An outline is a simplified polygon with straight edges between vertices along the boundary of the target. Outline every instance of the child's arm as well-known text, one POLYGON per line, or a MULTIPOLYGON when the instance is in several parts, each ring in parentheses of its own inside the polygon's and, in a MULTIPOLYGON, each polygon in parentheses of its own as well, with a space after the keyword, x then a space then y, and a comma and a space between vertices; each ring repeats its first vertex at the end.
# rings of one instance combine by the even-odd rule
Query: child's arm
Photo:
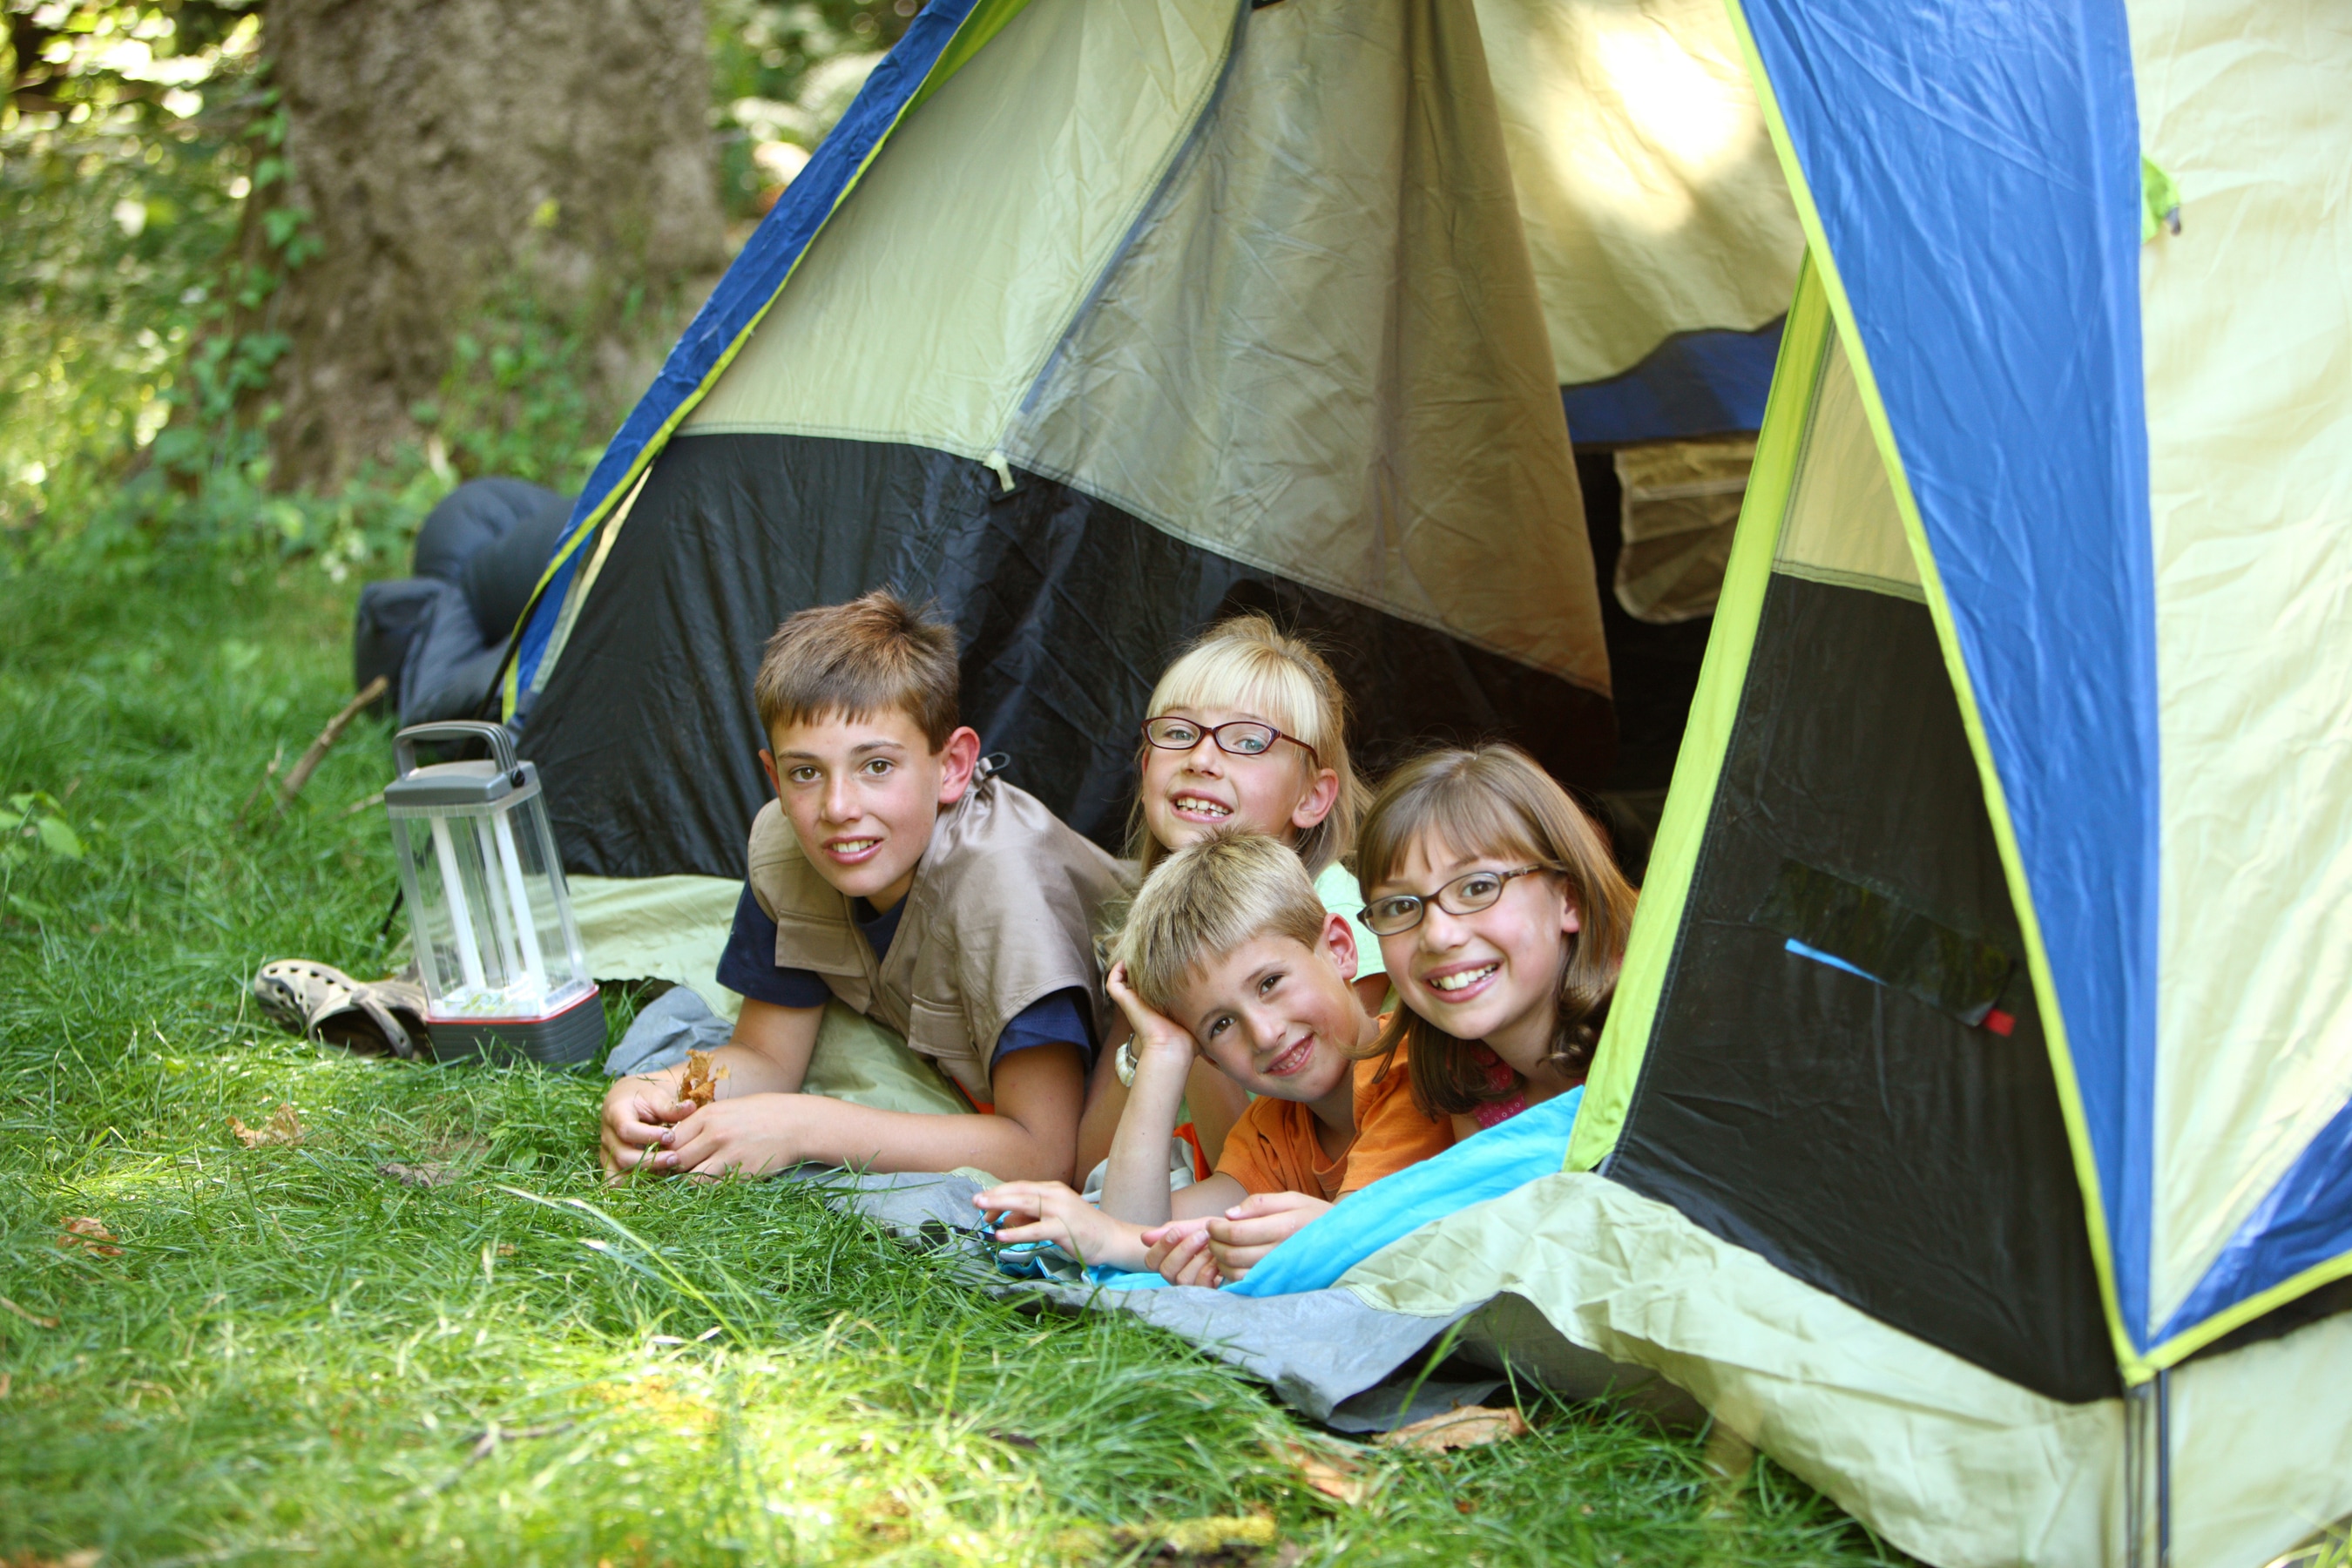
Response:
POLYGON ((655 1168, 709 1176, 763 1173, 808 1161, 882 1172, 937 1172, 971 1165, 1007 1179, 1067 1180, 1085 1086, 1078 1046, 1055 1043, 1004 1055, 993 1069, 994 1114, 967 1115, 887 1111, 816 1096, 775 1092, 722 1099, 685 1117, 665 1131, 655 1168))
MULTIPOLYGON (((818 1034, 823 1007, 793 1008, 746 998, 729 1043, 712 1054, 714 1070, 725 1069, 714 1087, 719 1099, 799 1090, 818 1034)), ((608 1091, 602 1116, 599 1156, 607 1173, 616 1174, 635 1166, 661 1140, 666 1128, 683 1114, 677 1090, 688 1068, 685 1063, 666 1069, 621 1078, 608 1091)))
POLYGON ((1183 1101, 1187 1080, 1197 1056, 1193 1040, 1181 1027, 1149 1008, 1129 985, 1124 964, 1114 964, 1106 980, 1106 991, 1119 1006, 1134 1034, 1135 1079, 1126 1097, 1110 1149, 1101 1203, 1105 1213, 1139 1226, 1157 1226, 1171 1218, 1167 1151, 1183 1101))

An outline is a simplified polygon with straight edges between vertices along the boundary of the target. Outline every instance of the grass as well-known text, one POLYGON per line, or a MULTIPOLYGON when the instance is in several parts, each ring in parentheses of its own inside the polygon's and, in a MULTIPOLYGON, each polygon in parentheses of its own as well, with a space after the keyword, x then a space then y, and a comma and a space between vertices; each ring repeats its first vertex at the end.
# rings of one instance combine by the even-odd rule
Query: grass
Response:
POLYGON ((115 585, 27 577, 0 583, 0 794, 45 791, 85 852, 79 860, 17 832, 0 868, 0 1562, 375 1563, 1087 1562, 1853 1564, 1885 1560, 1860 1526, 1765 1462, 1730 1500, 1707 1481, 1696 1440, 1670 1439, 1604 1407, 1533 1405, 1534 1436, 1441 1459, 1364 1451, 1370 1500, 1346 1507, 1307 1489, 1267 1445, 1302 1430, 1259 1389, 1129 1319, 1031 1317, 954 1285, 939 1264, 781 1185, 599 1187, 589 1157, 599 1084, 531 1069, 432 1068, 347 1058, 277 1033, 244 1001, 243 982, 266 959, 299 954, 381 973, 392 872, 381 812, 343 812, 383 784, 389 756, 381 729, 356 728, 282 821, 236 814, 277 748, 294 757, 347 691, 349 594, 296 571, 115 585), (259 1127, 284 1103, 298 1108, 299 1144, 247 1148, 229 1122, 259 1127), (121 1255, 59 1242, 68 1216, 102 1222, 121 1255), (442 1185, 404 1186, 380 1169, 389 1162, 441 1166, 442 1185), (1173 1528, 1209 1515, 1248 1519, 1229 1530, 1173 1528))

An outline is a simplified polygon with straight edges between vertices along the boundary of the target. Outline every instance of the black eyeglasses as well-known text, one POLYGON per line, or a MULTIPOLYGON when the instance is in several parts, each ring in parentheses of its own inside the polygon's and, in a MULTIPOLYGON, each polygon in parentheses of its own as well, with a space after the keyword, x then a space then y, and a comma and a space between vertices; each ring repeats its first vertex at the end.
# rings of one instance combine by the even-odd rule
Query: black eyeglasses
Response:
POLYGON ((1415 928, 1423 919, 1431 902, 1450 914, 1468 915, 1494 906, 1511 879, 1555 868, 1545 865, 1531 865, 1506 871, 1482 869, 1467 872, 1446 882, 1430 895, 1391 894, 1371 900, 1360 913, 1364 925, 1378 936, 1399 934, 1415 928))
POLYGON ((1287 741, 1306 751, 1313 764, 1319 767, 1319 757, 1312 746, 1265 723, 1253 721, 1234 721, 1211 727, 1180 717, 1159 717, 1147 720, 1141 727, 1148 742, 1155 748, 1188 752, 1195 748, 1204 734, 1213 740, 1219 750, 1233 756, 1255 757, 1269 753, 1277 741, 1287 741))

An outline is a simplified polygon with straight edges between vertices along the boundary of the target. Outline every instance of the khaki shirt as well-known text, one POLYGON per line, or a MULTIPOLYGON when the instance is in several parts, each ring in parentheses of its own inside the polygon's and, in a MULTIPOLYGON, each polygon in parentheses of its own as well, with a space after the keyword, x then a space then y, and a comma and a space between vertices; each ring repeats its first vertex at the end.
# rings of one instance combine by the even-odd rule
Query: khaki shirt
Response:
POLYGON ((778 802, 768 802, 755 820, 750 837, 747 877, 754 900, 777 926, 776 964, 817 973, 844 1005, 902 1034, 912 1050, 932 1060, 978 1104, 992 1104, 990 1056, 1004 1024, 1032 1004, 1073 985, 1088 994, 1099 1039, 1112 1024, 1091 940, 1100 907, 1126 891, 1119 862, 1061 822, 1035 797, 998 779, 982 778, 937 818, 887 956, 880 960, 853 922, 850 900, 822 879, 804 854, 778 802))

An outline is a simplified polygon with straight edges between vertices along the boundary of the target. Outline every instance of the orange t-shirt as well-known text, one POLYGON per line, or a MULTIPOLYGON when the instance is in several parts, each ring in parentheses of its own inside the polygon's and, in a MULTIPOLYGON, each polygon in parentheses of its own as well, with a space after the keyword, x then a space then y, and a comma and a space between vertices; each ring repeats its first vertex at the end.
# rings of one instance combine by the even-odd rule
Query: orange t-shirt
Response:
POLYGON ((1326 1162, 1318 1135, 1316 1117, 1307 1104, 1268 1097, 1255 1098, 1227 1137, 1216 1171, 1239 1182, 1248 1193, 1297 1192, 1331 1201, 1450 1147, 1455 1140, 1450 1120, 1425 1117, 1413 1102, 1402 1051, 1391 1061, 1367 1060, 1355 1064, 1355 1138, 1336 1160, 1326 1162))

